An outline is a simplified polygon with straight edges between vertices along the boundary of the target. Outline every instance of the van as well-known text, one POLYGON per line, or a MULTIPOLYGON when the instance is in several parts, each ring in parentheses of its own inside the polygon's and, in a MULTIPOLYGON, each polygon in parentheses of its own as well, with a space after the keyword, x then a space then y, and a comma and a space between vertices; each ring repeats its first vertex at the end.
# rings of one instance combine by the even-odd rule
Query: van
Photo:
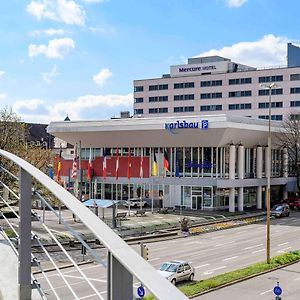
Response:
POLYGON ((147 202, 145 200, 138 198, 133 198, 128 201, 126 201, 124 205, 127 207, 129 206, 135 208, 142 208, 140 207, 144 208, 147 207, 147 202))

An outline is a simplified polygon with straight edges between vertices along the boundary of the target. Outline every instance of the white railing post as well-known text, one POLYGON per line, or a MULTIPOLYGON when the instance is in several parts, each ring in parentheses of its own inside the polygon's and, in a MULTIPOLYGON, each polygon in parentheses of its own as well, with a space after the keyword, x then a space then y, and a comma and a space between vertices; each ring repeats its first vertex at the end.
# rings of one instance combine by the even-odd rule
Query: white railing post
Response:
POLYGON ((18 287, 18 300, 31 300, 32 287, 31 286, 31 210, 32 188, 31 175, 24 170, 25 169, 20 168, 20 182, 19 180, 20 190, 19 213, 20 217, 19 230, 19 239, 18 250, 19 254, 18 287))

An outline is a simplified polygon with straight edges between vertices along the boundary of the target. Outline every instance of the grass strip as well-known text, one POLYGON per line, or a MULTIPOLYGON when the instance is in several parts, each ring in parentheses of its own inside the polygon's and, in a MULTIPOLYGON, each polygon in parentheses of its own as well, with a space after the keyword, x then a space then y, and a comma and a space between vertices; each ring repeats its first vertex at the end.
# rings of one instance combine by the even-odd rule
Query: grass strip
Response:
MULTIPOLYGON (((178 288, 187 296, 190 297, 195 296, 208 291, 236 281, 250 277, 268 271, 276 269, 297 261, 300 260, 300 250, 297 250, 274 257, 270 259, 270 264, 263 262, 257 263, 247 267, 215 276, 211 278, 206 279, 191 283, 186 284, 178 288)), ((143 298, 145 300, 152 300, 157 299, 153 296, 149 295, 143 298)))

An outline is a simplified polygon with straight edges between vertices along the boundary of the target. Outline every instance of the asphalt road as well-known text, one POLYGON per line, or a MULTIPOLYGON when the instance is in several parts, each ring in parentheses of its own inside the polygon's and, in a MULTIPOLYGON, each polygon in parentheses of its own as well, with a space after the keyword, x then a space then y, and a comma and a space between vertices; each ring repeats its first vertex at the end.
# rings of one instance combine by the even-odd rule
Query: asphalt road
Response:
MULTIPOLYGON (((186 260, 192 263, 196 270, 195 280, 199 280, 240 268, 266 259, 265 245, 266 235, 266 227, 265 223, 261 223, 251 225, 183 238, 152 243, 148 243, 149 253, 149 262, 157 269, 162 262, 173 259, 186 260)), ((275 256, 279 254, 300 248, 300 212, 294 210, 289 218, 276 219, 271 221, 271 256, 275 256)), ((70 284, 79 294, 81 299, 99 299, 95 292, 89 288, 87 284, 83 284, 83 276, 72 268, 62 270, 70 284)), ((106 272, 104 268, 94 265, 86 265, 81 267, 88 278, 94 283, 96 288, 100 291, 101 297, 106 298, 106 272)), ((67 288, 60 276, 55 272, 47 273, 50 280, 61 299, 67 300, 75 298, 67 288)), ((49 299, 56 299, 47 286, 46 280, 40 279, 41 284, 49 295, 49 299)), ((139 281, 135 280, 134 291, 139 285, 139 281)), ((271 288, 267 285, 260 288, 267 290, 271 288)), ((101 256, 105 257, 105 250, 101 250, 101 256)), ((222 298, 211 298, 214 299, 238 299, 236 298, 222 298)), ((133 246, 138 253, 139 246, 133 246)))

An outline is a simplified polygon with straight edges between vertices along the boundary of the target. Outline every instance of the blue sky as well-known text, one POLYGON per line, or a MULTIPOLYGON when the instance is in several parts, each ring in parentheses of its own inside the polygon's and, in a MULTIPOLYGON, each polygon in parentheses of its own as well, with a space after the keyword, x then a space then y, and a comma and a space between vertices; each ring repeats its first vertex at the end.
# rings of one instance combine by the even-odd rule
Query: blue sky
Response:
POLYGON ((63 120, 67 114, 71 120, 86 120, 105 119, 118 115, 123 109, 132 111, 133 101, 133 80, 158 77, 169 72, 170 65, 185 63, 188 57, 203 55, 219 54, 241 63, 259 67, 286 65, 286 42, 292 42, 299 45, 299 35, 300 21, 299 15, 300 2, 292 0, 281 1, 277 0, 25 0, 1 1, 0 36, 1 40, 0 55, 0 108, 11 107, 26 122, 46 123, 57 120, 63 120))

